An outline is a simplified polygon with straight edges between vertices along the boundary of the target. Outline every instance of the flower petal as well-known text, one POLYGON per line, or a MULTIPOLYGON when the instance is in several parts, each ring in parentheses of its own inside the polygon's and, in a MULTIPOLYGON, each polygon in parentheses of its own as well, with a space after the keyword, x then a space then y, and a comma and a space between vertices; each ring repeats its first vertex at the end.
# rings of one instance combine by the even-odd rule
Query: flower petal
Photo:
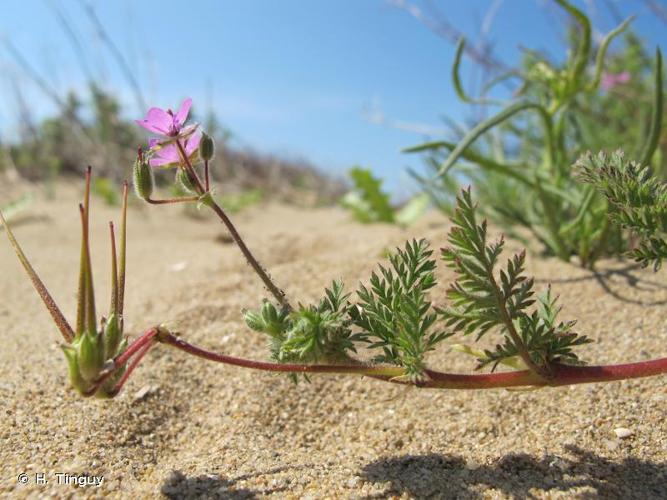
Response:
POLYGON ((149 161, 150 166, 153 167, 162 167, 177 166, 179 162, 168 159, 162 158, 151 158, 149 161))
POLYGON ((178 153, 178 150, 175 144, 169 144, 157 150, 155 156, 162 159, 166 159, 172 161, 179 161, 180 157, 178 153))
POLYGON ((165 111, 155 107, 148 110, 145 120, 136 120, 136 123, 149 131, 163 135, 168 135, 173 124, 173 117, 165 111))
POLYGON ((178 111, 175 116, 175 121, 177 121, 179 128, 182 127, 187 119, 192 103, 192 98, 186 98, 181 105, 178 111))
POLYGON ((186 142, 184 148, 186 153, 189 158, 195 150, 196 151, 199 145, 201 138, 201 132, 197 130, 186 142))

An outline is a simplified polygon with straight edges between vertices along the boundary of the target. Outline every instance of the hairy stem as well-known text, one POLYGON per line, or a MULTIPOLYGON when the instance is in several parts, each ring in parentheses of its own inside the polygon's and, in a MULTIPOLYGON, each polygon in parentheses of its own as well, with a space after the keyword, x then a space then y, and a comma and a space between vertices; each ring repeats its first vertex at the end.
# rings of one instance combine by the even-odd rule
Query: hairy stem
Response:
MULTIPOLYGON (((292 309, 287 299, 284 291, 277 286, 267 272, 256 259, 243 240, 232 222, 221 207, 211 198, 209 205, 226 227, 235 242, 252 268, 262 281, 268 290, 281 305, 288 310, 292 309)), ((176 143, 185 166, 195 182, 197 188, 201 195, 206 193, 196 173, 192 164, 179 140, 177 138, 176 143)))
POLYGON ((169 204, 182 203, 197 202, 200 198, 197 196, 193 196, 189 197, 174 198, 162 199, 153 199, 149 198, 145 200, 150 204, 160 205, 161 204, 169 204))

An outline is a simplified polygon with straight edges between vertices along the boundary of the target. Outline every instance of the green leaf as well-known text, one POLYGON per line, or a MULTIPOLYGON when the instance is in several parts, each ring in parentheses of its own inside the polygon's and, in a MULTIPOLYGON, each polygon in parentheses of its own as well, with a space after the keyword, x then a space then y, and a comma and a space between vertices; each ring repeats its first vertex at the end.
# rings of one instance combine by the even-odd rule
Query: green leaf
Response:
POLYGON ((595 63, 594 77, 588 86, 588 90, 596 90, 600 82, 607 50, 612 40, 624 31, 626 30, 630 23, 634 20, 635 16, 630 16, 617 27, 606 35, 602 41, 598 50, 595 63))
MULTIPOLYGON (((454 164, 463 154, 469 146, 483 134, 487 131, 518 113, 525 110, 535 110, 550 128, 550 118, 548 113, 542 105, 530 102, 522 101, 511 104, 496 114, 481 122, 471 129, 468 133, 456 146, 439 169, 438 175, 445 175, 454 164)), ((549 150, 552 147, 550 143, 551 139, 550 134, 547 134, 547 139, 549 143, 549 150)))
POLYGON ((645 145, 642 151, 640 162, 641 165, 650 165, 651 160, 659 142, 662 124, 663 108, 662 62, 662 56, 659 46, 656 49, 656 57, 655 80, 653 106, 651 124, 645 145))
POLYGON ((525 251, 512 256, 498 273, 496 267, 504 246, 503 239, 488 243, 486 221, 478 223, 476 219, 475 208, 469 189, 462 191, 457 200, 457 206, 448 237, 449 246, 442 250, 442 258, 458 277, 446 293, 451 305, 437 310, 448 328, 464 335, 475 335, 477 340, 493 330, 497 330, 502 336, 502 342, 493 350, 485 350, 482 355, 477 355, 480 367, 488 365, 514 364, 518 355, 525 366, 541 374, 548 369, 549 363, 577 361, 572 348, 588 341, 585 337, 581 337, 571 331, 572 322, 556 324, 555 320, 558 310, 555 299, 552 300, 548 291, 546 298, 539 298, 540 304, 537 311, 529 311, 534 302, 533 279, 527 277, 524 271, 525 251))
POLYGON ((394 215, 394 211, 390 203, 390 196, 381 190, 382 181, 374 177, 370 169, 366 169, 359 167, 354 167, 349 173, 354 185, 353 191, 347 194, 341 202, 343 206, 351 210, 357 220, 364 223, 375 222, 387 222, 391 223, 395 221, 394 215))
POLYGON ((357 292, 360 301, 357 307, 351 307, 349 311, 355 325, 362 330, 362 338, 369 343, 371 349, 379 349, 382 353, 375 357, 375 361, 395 364, 405 368, 407 377, 417 381, 424 378, 424 355, 451 334, 440 330, 434 331, 437 315, 426 294, 436 283, 434 274, 435 262, 431 257, 432 253, 426 240, 412 240, 389 257, 390 267, 379 266, 379 272, 373 272, 370 279, 370 288, 361 284, 357 292))

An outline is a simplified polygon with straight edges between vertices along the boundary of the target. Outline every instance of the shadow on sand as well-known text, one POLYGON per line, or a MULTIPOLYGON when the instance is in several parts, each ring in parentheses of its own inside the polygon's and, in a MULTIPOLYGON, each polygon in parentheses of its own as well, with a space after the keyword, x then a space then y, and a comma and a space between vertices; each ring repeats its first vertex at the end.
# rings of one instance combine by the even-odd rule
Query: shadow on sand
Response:
POLYGON ((289 488, 281 487, 253 490, 236 486, 236 484, 256 476, 270 475, 279 473, 296 467, 279 467, 266 471, 259 471, 253 474, 246 474, 236 477, 224 478, 218 475, 210 474, 189 477, 179 471, 173 471, 169 477, 163 482, 160 491, 165 497, 172 499, 214 499, 249 500, 275 494, 279 496, 289 488))
POLYGON ((609 295, 622 302, 648 306, 662 305, 667 304, 667 300, 654 300, 651 296, 657 292, 667 290, 667 286, 654 277, 647 277, 651 271, 642 268, 640 264, 625 264, 619 267, 612 267, 608 265, 603 269, 593 270, 581 270, 587 273, 578 277, 568 278, 536 278, 536 283, 574 283, 593 280, 609 295), (628 297, 622 290, 626 288, 632 288, 642 295, 646 295, 648 299, 639 299, 628 297))
POLYGON ((559 494, 579 498, 667 499, 667 464, 641 460, 633 457, 617 462, 574 447, 568 447, 571 457, 552 455, 537 457, 524 454, 512 454, 502 457, 492 465, 470 466, 462 457, 434 454, 385 458, 366 465, 360 475, 368 481, 376 483, 389 483, 388 488, 378 499, 391 495, 405 495, 418 498, 438 498, 475 499, 484 497, 484 490, 491 488, 504 496, 515 498, 535 498, 559 494), (573 488, 583 488, 574 493, 573 488))

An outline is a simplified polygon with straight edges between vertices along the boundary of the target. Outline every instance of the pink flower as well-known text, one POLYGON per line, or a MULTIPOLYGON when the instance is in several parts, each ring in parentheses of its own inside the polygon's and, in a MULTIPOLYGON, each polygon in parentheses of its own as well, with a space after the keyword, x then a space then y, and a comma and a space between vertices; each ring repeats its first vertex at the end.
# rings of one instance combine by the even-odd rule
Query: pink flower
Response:
MULTIPOLYGON (((179 165, 182 159, 178 147, 174 142, 164 143, 154 138, 149 140, 149 147, 154 156, 149 159, 149 164, 153 167, 169 167, 179 165)), ((183 148, 189 160, 194 163, 197 157, 199 145, 201 138, 201 133, 198 131, 193 133, 188 137, 182 140, 183 148)))
POLYGON ((186 122, 192 103, 192 98, 186 98, 178 111, 175 115, 171 109, 164 110, 156 107, 150 108, 144 120, 136 120, 137 124, 149 131, 167 137, 176 137, 192 133, 196 125, 184 128, 185 120, 186 122))
POLYGON ((600 86, 605 92, 620 84, 627 83, 630 79, 630 73, 627 71, 622 71, 624 72, 614 74, 605 72, 602 77, 601 81, 600 86))

